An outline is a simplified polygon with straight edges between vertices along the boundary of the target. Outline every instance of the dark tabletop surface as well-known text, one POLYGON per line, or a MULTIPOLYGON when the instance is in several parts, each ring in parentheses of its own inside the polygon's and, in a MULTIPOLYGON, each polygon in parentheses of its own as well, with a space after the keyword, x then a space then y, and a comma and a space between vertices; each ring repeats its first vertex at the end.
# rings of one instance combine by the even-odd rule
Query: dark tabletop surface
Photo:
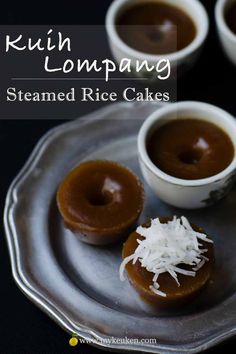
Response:
MULTIPOLYGON (((80 345, 72 349, 68 344, 69 336, 41 311, 28 300, 17 287, 12 278, 8 253, 5 240, 3 227, 1 222, 0 255, 1 262, 0 271, 2 282, 0 296, 0 354, 39 354, 47 354, 74 352, 87 353, 102 353, 102 351, 86 345, 80 345)), ((207 8, 211 20, 210 33, 203 54, 195 67, 183 78, 178 83, 177 90, 178 100, 201 100, 215 104, 236 115, 235 87, 236 83, 236 68, 231 65, 224 56, 217 40, 213 15, 215 1, 211 0, 202 1, 207 8)), ((71 1, 44 2, 4 1, 5 9, 0 10, 0 24, 103 24, 106 11, 111 1, 107 0, 71 1)), ((0 120, 0 151, 1 161, 0 184, 0 203, 1 213, 3 213, 6 193, 11 182, 20 169, 38 140, 48 129, 63 121, 48 120, 34 121, 30 120, 24 121, 8 121, 0 120)), ((232 344, 236 347, 236 338, 209 351, 211 353, 232 352, 232 344)))

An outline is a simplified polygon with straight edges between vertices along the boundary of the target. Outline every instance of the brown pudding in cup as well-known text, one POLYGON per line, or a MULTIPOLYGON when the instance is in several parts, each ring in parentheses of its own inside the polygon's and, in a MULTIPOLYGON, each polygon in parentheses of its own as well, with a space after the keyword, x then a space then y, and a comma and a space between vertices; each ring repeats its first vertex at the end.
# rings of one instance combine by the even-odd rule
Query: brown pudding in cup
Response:
POLYGON ((234 157, 234 146, 228 134, 216 125, 210 122, 199 119, 189 118, 174 120, 166 123, 159 127, 154 129, 147 140, 147 151, 151 160, 156 166, 169 175, 179 178, 189 180, 194 180, 201 179, 213 176, 221 172, 229 166, 234 157))
POLYGON ((235 36, 236 34, 236 1, 228 1, 228 9, 226 5, 225 16, 225 20, 229 28, 235 36))
POLYGON ((191 17, 180 8, 174 5, 166 3, 163 1, 147 1, 134 4, 120 13, 116 21, 117 31, 121 39, 132 48, 145 53, 162 55, 163 54, 172 53, 181 50, 186 47, 192 42, 196 35, 196 27, 191 17))
MULTIPOLYGON (((207 250, 203 255, 208 259, 200 269, 195 272, 195 276, 188 276, 183 274, 177 273, 178 277, 179 286, 174 278, 167 272, 162 273, 158 277, 159 290, 166 296, 162 296, 154 292, 150 287, 153 283, 153 279, 154 273, 152 273, 142 266, 139 260, 134 263, 130 261, 125 265, 125 269, 130 282, 139 294, 143 300, 159 308, 173 309, 178 307, 180 305, 188 303, 191 300, 205 287, 210 278, 214 264, 214 248, 213 243, 200 240, 201 248, 207 250)), ((145 238, 136 232, 132 232, 123 247, 123 251, 122 255, 123 259, 133 254, 138 246, 139 245, 138 240, 142 240, 145 238)), ((184 264, 179 264, 178 267, 185 270, 191 271, 195 267, 184 264)), ((205 234, 203 229, 195 225, 190 224, 194 231, 205 234)), ((166 223, 172 219, 164 217, 158 219, 162 223, 166 223)), ((149 227, 151 225, 147 223, 145 227, 149 227)), ((207 238, 209 240, 208 235, 207 238)))
POLYGON ((57 196, 57 204, 62 217, 67 228, 78 235, 81 240, 88 243, 99 245, 109 244, 115 242, 129 233, 134 226, 142 210, 144 201, 144 192, 142 184, 136 175, 127 168, 115 162, 102 160, 84 162, 71 171, 64 179, 58 189, 57 196))

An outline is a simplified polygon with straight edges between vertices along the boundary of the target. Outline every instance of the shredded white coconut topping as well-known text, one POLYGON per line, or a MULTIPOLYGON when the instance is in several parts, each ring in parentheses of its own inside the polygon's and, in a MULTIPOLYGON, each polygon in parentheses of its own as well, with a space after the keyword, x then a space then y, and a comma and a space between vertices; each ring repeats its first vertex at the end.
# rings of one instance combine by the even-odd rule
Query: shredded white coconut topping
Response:
POLYGON ((146 268, 146 270, 154 274, 152 281, 154 282, 150 287, 151 290, 158 295, 166 297, 166 294, 160 290, 160 286, 157 281, 159 274, 167 272, 173 277, 179 286, 180 286, 178 279, 177 273, 183 274, 187 276, 195 276, 197 272, 209 259, 203 255, 208 250, 203 248, 199 240, 212 243, 213 241, 207 237, 204 233, 194 231, 186 217, 177 218, 174 216, 173 220, 169 221, 166 223, 161 223, 158 218, 152 219, 149 227, 138 226, 136 232, 144 238, 141 240, 137 239, 138 245, 133 254, 125 258, 121 264, 120 269, 120 279, 125 281, 124 273, 126 265, 131 261, 134 265, 138 260, 142 267, 146 268), (188 265, 192 266, 192 270, 186 270, 179 267, 182 264, 188 265))

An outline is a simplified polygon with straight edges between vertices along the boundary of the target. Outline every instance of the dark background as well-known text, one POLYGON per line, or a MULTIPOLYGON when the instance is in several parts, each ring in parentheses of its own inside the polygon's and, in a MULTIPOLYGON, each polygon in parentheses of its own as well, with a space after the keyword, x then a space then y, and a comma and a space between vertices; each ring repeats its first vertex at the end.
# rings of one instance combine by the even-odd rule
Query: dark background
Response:
MULTIPOLYGON (((1 261, 0 272, 1 277, 0 306, 0 354, 7 354, 46 354, 78 352, 83 354, 90 353, 103 353, 99 350, 85 345, 80 345, 71 349, 68 344, 69 336, 41 311, 28 300, 18 289, 12 278, 8 253, 5 240, 3 227, 1 222, 0 257, 1 261)), ((210 18, 210 33, 202 56, 195 67, 183 78, 178 83, 177 92, 179 100, 201 100, 215 104, 236 115, 235 89, 236 85, 236 70, 224 56, 217 40, 214 18, 214 9, 215 1, 211 0, 202 1, 207 8, 210 18)), ((70 24, 103 24, 106 11, 111 1, 105 0, 67 1, 53 2, 28 2, 19 1, 15 2, 5 1, 0 13, 0 24, 16 25, 53 24, 65 25, 70 24)), ((0 203, 1 213, 3 213, 6 193, 11 182, 28 157, 31 151, 38 140, 49 128, 62 123, 62 121, 38 120, 13 121, 0 120, 0 155, 1 159, 0 186, 0 203)), ((232 347, 236 345, 236 339, 225 343, 209 351, 211 353, 233 352, 232 347)), ((78 110, 78 116, 82 113, 78 110)))

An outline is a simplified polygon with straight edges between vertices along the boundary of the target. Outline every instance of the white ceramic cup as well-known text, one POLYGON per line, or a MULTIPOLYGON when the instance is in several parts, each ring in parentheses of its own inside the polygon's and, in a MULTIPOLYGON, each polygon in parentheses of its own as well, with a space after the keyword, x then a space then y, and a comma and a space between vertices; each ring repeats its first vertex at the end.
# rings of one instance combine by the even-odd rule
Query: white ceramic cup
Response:
MULTIPOLYGON (((136 60, 147 60, 149 65, 155 65, 160 59, 169 59, 171 67, 173 73, 176 73, 176 69, 180 69, 180 73, 184 72, 194 64, 198 57, 208 33, 209 23, 208 16, 202 4, 197 0, 151 0, 154 1, 164 3, 175 6, 185 12, 193 21, 196 27, 196 36, 190 44, 184 48, 176 52, 164 55, 154 55, 141 52, 127 45, 119 36, 116 29, 116 21, 119 14, 135 4, 141 3, 145 3, 146 0, 114 0, 108 10, 106 17, 106 29, 111 50, 114 57, 118 63, 124 58, 127 58, 132 60, 134 66, 136 60)), ((144 77, 153 81, 155 73, 153 73, 153 77, 151 77, 149 72, 147 77, 145 75, 146 73, 143 69, 140 73, 131 73, 138 77, 144 77)))
POLYGON ((223 49, 227 56, 234 65, 236 65, 236 36, 230 29, 227 24, 225 20, 225 13, 227 9, 236 0, 218 0, 215 7, 215 19, 217 27, 218 33, 223 49))
POLYGON ((151 160, 147 152, 146 143, 148 138, 153 130, 169 121, 184 118, 192 118, 199 119, 214 123, 225 131, 231 139, 236 152, 236 120, 227 112, 215 106, 206 103, 189 101, 185 101, 167 105, 153 113, 146 119, 141 128, 138 135, 138 150, 141 169, 145 179, 155 194, 165 202, 177 207, 188 209, 192 209, 204 207, 212 204, 226 195, 233 183, 235 178, 236 166, 236 154, 228 167, 216 175, 202 179, 191 180, 187 180, 174 177, 167 174, 158 168, 151 160))

